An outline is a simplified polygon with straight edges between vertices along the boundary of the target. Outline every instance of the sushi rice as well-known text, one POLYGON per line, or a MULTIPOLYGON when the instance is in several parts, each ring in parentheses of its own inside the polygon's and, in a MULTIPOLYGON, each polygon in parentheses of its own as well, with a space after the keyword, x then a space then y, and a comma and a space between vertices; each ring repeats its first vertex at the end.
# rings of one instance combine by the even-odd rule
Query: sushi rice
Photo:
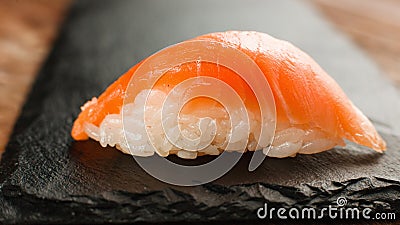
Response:
MULTIPOLYGON (((170 154, 175 154, 181 158, 192 159, 202 155, 218 155, 223 151, 238 151, 238 152, 259 150, 257 146, 256 134, 259 129, 260 120, 255 117, 253 113, 249 112, 249 125, 243 118, 231 122, 229 116, 223 108, 217 106, 206 109, 207 113, 207 117, 197 116, 205 113, 199 112, 179 115, 179 127, 173 126, 162 127, 161 114, 162 103, 167 94, 158 90, 142 90, 136 97, 134 103, 126 104, 124 110, 131 113, 123 115, 129 124, 129 130, 123 129, 123 125, 122 113, 107 115, 101 123, 99 127, 87 122, 84 128, 89 137, 99 142, 104 147, 109 146, 117 148, 127 154, 131 154, 139 156, 150 156, 156 153, 162 156, 167 156, 170 154), (204 148, 193 151, 183 150, 173 144, 185 141, 182 135, 191 139, 199 139, 199 145, 212 138, 211 144, 204 148), (158 99, 147 104, 146 112, 154 116, 145 123, 140 119, 144 117, 143 106, 146 100, 146 95, 151 92, 152 99, 158 99), (148 135, 145 125, 153 127, 162 133, 153 136, 159 137, 155 140, 149 140, 152 135, 148 135), (247 137, 246 132, 237 132, 238 135, 232 136, 230 124, 239 130, 244 129, 248 125, 250 128, 250 133, 247 137), (176 139, 172 142, 167 138, 166 131, 176 139), (216 132, 212 132, 212 124, 216 125, 216 132), (231 142, 230 149, 225 149, 229 141, 231 142), (203 132, 199 132, 199 127, 204 127, 203 132), (245 149, 239 148, 247 142, 245 149)), ((311 154, 320 152, 338 145, 344 145, 344 141, 339 138, 334 139, 318 128, 313 128, 304 130, 301 126, 291 126, 288 124, 279 124, 276 131, 274 140, 271 148, 264 148, 264 153, 272 157, 283 157, 294 156, 298 153, 305 154, 311 154)), ((163 120, 175 120, 176 115, 171 114, 163 120)), ((177 103, 169 107, 179 107, 177 103)), ((93 97, 92 101, 98 100, 93 97)))

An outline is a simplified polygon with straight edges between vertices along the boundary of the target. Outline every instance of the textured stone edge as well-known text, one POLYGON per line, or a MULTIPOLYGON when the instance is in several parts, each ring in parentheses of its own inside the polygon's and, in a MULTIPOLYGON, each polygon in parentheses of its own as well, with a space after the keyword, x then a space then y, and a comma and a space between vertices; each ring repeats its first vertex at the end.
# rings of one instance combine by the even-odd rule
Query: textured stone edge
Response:
POLYGON ((6 223, 99 223, 110 222, 114 223, 141 222, 176 222, 191 221, 195 222, 216 221, 233 221, 256 220, 256 210, 266 202, 270 207, 299 208, 307 207, 318 208, 336 206, 336 198, 345 196, 348 201, 346 207, 371 208, 376 212, 381 211, 400 213, 400 182, 376 177, 371 178, 365 177, 341 182, 329 182, 321 184, 303 184, 296 187, 291 187, 259 183, 229 186, 227 187, 215 184, 207 184, 194 188, 194 193, 200 188, 203 194, 199 196, 171 188, 138 194, 120 191, 105 192, 98 196, 66 196, 62 199, 52 199, 44 198, 28 192, 15 185, 3 183, 0 190, 0 221, 6 223), (221 201, 207 201, 218 197, 221 201))

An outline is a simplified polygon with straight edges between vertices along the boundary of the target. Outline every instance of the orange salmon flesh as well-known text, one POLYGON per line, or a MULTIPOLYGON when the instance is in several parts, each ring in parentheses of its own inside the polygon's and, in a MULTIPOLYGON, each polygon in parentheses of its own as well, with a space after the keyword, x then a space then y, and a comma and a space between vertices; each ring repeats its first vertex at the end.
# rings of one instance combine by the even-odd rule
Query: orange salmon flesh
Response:
MULTIPOLYGON (((319 128, 332 137, 345 139, 381 152, 386 149, 386 144, 367 117, 353 104, 334 80, 308 55, 288 42, 276 39, 264 33, 254 32, 229 31, 225 32, 208 34, 197 37, 191 40, 205 40, 216 41, 238 49, 254 60, 265 76, 272 90, 276 106, 277 124, 286 123, 319 128)), ((82 107, 82 111, 74 122, 71 134, 75 140, 85 140, 89 137, 84 130, 84 123, 90 123, 98 127, 108 114, 120 114, 127 86, 134 73, 141 63, 139 63, 130 69, 111 85, 96 99, 89 101, 82 107)), ((170 89, 185 79, 201 75, 215 77, 230 85, 245 101, 246 106, 250 108, 256 104, 254 95, 246 83, 234 72, 224 67, 218 66, 213 63, 201 62, 200 68, 195 61, 181 65, 178 69, 169 70, 155 86, 161 89, 170 89)), ((196 104, 200 105, 213 104, 205 99, 199 99, 196 104)))

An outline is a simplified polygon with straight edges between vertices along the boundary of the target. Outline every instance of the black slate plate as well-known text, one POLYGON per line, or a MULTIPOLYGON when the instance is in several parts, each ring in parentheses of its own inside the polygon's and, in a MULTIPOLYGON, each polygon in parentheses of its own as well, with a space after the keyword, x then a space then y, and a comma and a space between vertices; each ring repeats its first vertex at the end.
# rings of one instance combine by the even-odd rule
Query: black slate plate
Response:
MULTIPOLYGON (((203 33, 232 29, 261 31, 284 37, 315 54, 329 70, 336 70, 343 74, 343 60, 353 60, 348 56, 360 56, 358 52, 339 36, 325 28, 313 11, 297 1, 231 1, 228 5, 223 1, 147 1, 79 1, 73 8, 51 55, 43 68, 19 119, 0 166, 0 221, 7 223, 98 223, 157 222, 207 221, 266 222, 257 220, 256 211, 266 202, 271 207, 309 207, 320 208, 335 204, 337 197, 347 197, 349 207, 370 208, 375 212, 382 211, 400 213, 400 137, 390 134, 397 128, 386 125, 386 131, 382 134, 388 144, 388 151, 383 155, 353 144, 315 155, 301 155, 295 158, 280 159, 268 158, 254 173, 247 172, 247 166, 251 155, 247 154, 227 175, 212 183, 196 187, 180 187, 168 185, 151 177, 142 170, 131 157, 111 148, 102 148, 94 141, 74 142, 69 134, 74 119, 79 112, 79 106, 86 100, 97 95, 122 73, 141 59, 163 47, 203 33), (311 40, 315 31, 331 39, 329 48, 323 41, 311 40), (338 49, 346 54, 341 58, 331 57, 338 49)), ((374 73, 371 65, 361 56, 354 65, 360 70, 364 69, 369 85, 380 84, 389 89, 374 73)), ((340 75, 335 77, 356 100, 364 90, 362 86, 354 88, 340 75)), ((383 110, 382 114, 371 114, 380 118, 393 116, 390 111, 383 110)), ((387 102, 398 99, 394 93, 387 93, 387 102)))

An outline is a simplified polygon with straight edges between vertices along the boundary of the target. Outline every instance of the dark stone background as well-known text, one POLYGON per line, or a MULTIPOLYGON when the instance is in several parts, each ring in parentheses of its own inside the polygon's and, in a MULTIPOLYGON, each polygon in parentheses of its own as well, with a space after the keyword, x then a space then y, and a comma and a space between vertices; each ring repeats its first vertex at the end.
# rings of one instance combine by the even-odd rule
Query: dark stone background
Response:
MULTIPOLYGON (((148 1, 79 1, 74 5, 51 54, 40 73, 21 115, 0 165, 0 222, 9 223, 126 223, 131 222, 234 221, 238 223, 258 222, 255 211, 265 203, 272 207, 311 207, 320 208, 335 204, 337 197, 347 197, 348 206, 363 208, 369 207, 375 211, 395 212, 400 213, 400 166, 400 137, 391 134, 390 126, 379 121, 380 127, 386 127, 382 133, 388 144, 388 150, 384 155, 353 144, 315 155, 301 155, 295 158, 278 159, 269 158, 254 172, 248 172, 247 167, 251 154, 246 154, 228 174, 212 183, 195 187, 179 187, 166 184, 154 179, 144 172, 129 155, 125 155, 112 148, 102 148, 95 141, 74 142, 69 134, 73 122, 83 102, 97 95, 128 68, 155 51, 169 45, 204 33, 227 30, 256 30, 287 38, 310 52, 330 70, 341 74, 347 67, 351 73, 349 60, 359 53, 345 42, 333 32, 325 28, 323 23, 307 6, 295 1, 232 1, 228 4, 224 1, 148 1), (320 31, 320 37, 331 38, 332 45, 328 46, 312 37, 320 31), (341 58, 331 57, 341 46, 346 54, 341 58)), ((337 79, 348 89, 349 95, 358 98, 363 89, 351 87, 343 77, 337 79)), ((366 74, 372 73, 367 60, 357 58, 353 63, 359 69, 366 69, 366 74)), ((367 77, 378 83, 382 82, 372 75, 367 77)), ((382 110, 382 114, 390 115, 389 111, 382 110)), ((398 96, 388 96, 388 101, 398 96)), ((367 85, 373 85, 369 79, 367 85)))

